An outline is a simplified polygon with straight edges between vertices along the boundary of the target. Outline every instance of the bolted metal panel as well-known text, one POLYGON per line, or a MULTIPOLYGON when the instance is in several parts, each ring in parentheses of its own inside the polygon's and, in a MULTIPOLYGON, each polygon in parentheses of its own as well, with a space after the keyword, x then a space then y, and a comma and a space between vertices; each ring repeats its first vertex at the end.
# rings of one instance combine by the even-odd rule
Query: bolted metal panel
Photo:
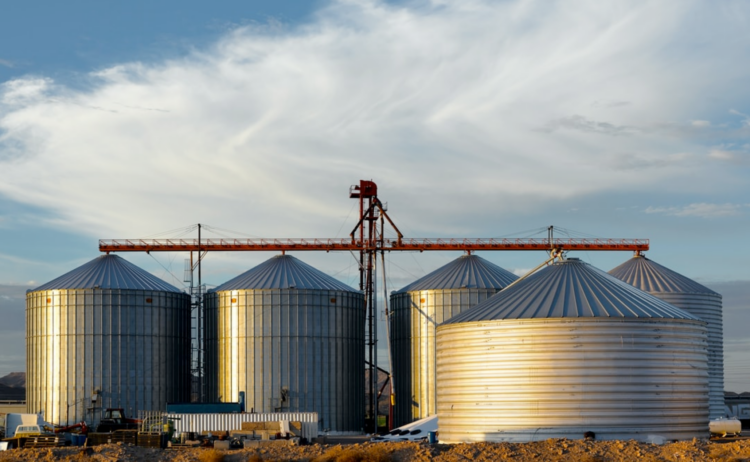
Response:
POLYGON ((132 416, 140 409, 165 409, 167 401, 189 401, 190 367, 190 298, 187 294, 152 290, 90 289, 31 290, 27 295, 26 321, 27 365, 27 412, 43 412, 46 420, 54 424, 70 424, 84 420, 91 425, 98 423, 103 408, 123 408, 132 416))
POLYGON ((724 392, 723 330, 722 315, 722 305, 721 296, 708 294, 652 293, 657 297, 692 314, 696 315, 707 323, 708 349, 709 391, 709 419, 717 419, 725 416, 724 392))
POLYGON ((426 290, 391 294, 390 336, 393 372, 395 387, 394 428, 436 414, 436 384, 435 367, 436 355, 435 334, 437 325, 495 295, 499 289, 456 289, 452 290, 426 290))
POLYGON ((362 295, 356 291, 284 289, 263 290, 231 290, 212 292, 206 295, 206 364, 209 398, 225 402, 238 401, 240 391, 246 391, 246 410, 258 412, 318 412, 320 429, 340 432, 361 431, 364 420, 364 375, 365 345, 364 336, 365 314, 362 295))
POLYGON ((394 426, 400 426, 436 414, 435 339, 435 329, 437 325, 487 299, 517 279, 516 275, 476 255, 463 255, 401 289, 391 294, 390 336, 393 373, 395 387, 394 426))
POLYGON ((708 335, 709 397, 710 418, 715 419, 725 416, 724 400, 723 324, 722 317, 722 299, 721 295, 690 279, 642 256, 636 256, 608 273, 630 284, 698 317, 707 323, 708 335))
POLYGON ((706 344, 706 329, 700 320, 624 318, 513 319, 444 324, 437 328, 437 368, 439 429, 441 442, 490 441, 536 441, 553 437, 582 438, 585 431, 594 431, 598 440, 633 439, 644 441, 651 433, 670 439, 708 438, 708 378, 706 344))

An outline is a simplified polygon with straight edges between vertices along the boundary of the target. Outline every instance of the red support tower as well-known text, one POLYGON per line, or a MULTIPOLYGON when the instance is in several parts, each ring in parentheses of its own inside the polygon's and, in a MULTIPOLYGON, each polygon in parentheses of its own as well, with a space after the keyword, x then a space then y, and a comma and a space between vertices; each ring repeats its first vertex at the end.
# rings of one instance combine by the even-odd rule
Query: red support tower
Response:
POLYGON ((369 397, 367 416, 368 430, 375 434, 377 430, 377 379, 378 375, 377 362, 377 332, 375 320, 376 316, 376 300, 374 267, 377 247, 376 243, 380 236, 382 240, 382 228, 378 234, 377 217, 375 213, 375 208, 379 203, 377 196, 377 185, 371 181, 361 180, 359 185, 353 185, 350 189, 350 198, 359 199, 359 219, 357 224, 350 234, 354 243, 357 230, 359 234, 359 242, 366 243, 359 251, 360 289, 364 294, 367 325, 365 338, 367 351, 367 364, 369 368, 369 380, 367 386, 369 397))

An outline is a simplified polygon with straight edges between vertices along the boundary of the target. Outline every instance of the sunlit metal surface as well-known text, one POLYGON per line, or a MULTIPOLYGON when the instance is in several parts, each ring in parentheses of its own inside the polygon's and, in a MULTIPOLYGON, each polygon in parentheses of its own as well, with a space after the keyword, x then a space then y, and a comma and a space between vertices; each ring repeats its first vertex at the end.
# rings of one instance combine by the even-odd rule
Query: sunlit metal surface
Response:
POLYGON ((441 441, 530 441, 555 437, 582 438, 585 431, 593 431, 598 439, 646 439, 650 433, 671 439, 684 439, 708 436, 708 378, 706 323, 581 261, 567 260, 550 266, 437 327, 437 402, 441 441))
POLYGON ((587 431, 595 432, 597 440, 634 439, 644 441, 651 433, 670 439, 708 438, 708 380, 705 328, 700 322, 688 320, 577 318, 484 321, 441 325, 437 335, 437 368, 439 429, 441 442, 484 441, 533 441, 563 437, 580 440, 587 431))
POLYGON ((318 412, 320 429, 340 432, 361 431, 364 420, 364 332, 365 316, 362 294, 306 265, 300 267, 292 256, 273 257, 269 262, 280 266, 275 270, 262 263, 256 271, 267 274, 285 273, 286 277, 254 278, 246 272, 243 279, 251 286, 238 286, 231 281, 206 295, 207 361, 208 397, 225 402, 238 400, 240 391, 246 391, 246 410, 258 412, 318 412), (290 281, 303 281, 316 281, 312 289, 289 288, 290 281), (307 275, 290 273, 311 271, 318 273, 314 278, 307 275), (253 289, 252 284, 262 284, 262 289, 253 289), (225 287, 235 287, 231 290, 220 290, 225 287))
POLYGON ((440 323, 490 297, 517 279, 516 275, 477 256, 471 255, 458 258, 392 294, 390 299, 391 307, 390 325, 392 361, 395 386, 394 428, 427 417, 436 413, 435 340, 435 327, 440 323))
MULTIPOLYGON (((27 333, 27 412, 42 412, 46 420, 55 424, 70 424, 84 420, 91 425, 97 423, 103 408, 122 408, 133 416, 138 409, 165 409, 167 401, 189 401, 190 367, 190 298, 187 294, 157 290, 113 289, 107 287, 107 279, 98 278, 88 263, 84 266, 101 288, 65 289, 36 290, 27 293, 26 323, 27 333)), ((111 261, 98 259, 101 272, 108 272, 111 261)), ((128 263, 127 269, 149 274, 128 263)), ((149 280, 144 274, 139 280, 149 280)))
POLYGON ((706 287, 653 261, 641 256, 637 256, 608 272, 612 275, 630 284, 694 315, 707 322, 708 336, 709 396, 710 418, 714 419, 724 416, 724 375, 723 342, 722 301, 721 295, 706 287))

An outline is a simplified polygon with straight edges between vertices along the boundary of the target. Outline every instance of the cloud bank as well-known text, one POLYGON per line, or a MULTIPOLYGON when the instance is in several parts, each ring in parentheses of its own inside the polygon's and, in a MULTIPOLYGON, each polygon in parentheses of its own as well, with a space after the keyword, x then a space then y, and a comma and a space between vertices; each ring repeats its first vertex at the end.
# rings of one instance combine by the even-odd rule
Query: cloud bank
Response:
POLYGON ((744 136, 747 125, 740 115, 750 101, 746 84, 750 62, 733 59, 750 46, 741 12, 747 13, 746 3, 726 2, 719 6, 696 2, 521 2, 419 2, 402 5, 340 0, 323 7, 311 22, 296 26, 273 24, 236 28, 210 47, 194 50, 185 57, 157 62, 129 62, 84 74, 72 86, 41 75, 5 82, 0 90, 0 193, 9 199, 51 210, 62 225, 99 237, 139 237, 145 232, 201 221, 270 236, 330 236, 325 220, 341 221, 348 186, 363 178, 376 180, 393 197, 418 197, 422 204, 407 210, 407 226, 421 235, 442 219, 427 211, 459 209, 468 213, 503 212, 519 197, 526 197, 525 206, 608 191, 658 190, 668 181, 678 193, 690 189, 685 179, 700 169, 708 189, 742 173, 717 160, 728 157, 715 150, 717 140, 698 140, 689 133, 708 130, 725 140, 744 136))

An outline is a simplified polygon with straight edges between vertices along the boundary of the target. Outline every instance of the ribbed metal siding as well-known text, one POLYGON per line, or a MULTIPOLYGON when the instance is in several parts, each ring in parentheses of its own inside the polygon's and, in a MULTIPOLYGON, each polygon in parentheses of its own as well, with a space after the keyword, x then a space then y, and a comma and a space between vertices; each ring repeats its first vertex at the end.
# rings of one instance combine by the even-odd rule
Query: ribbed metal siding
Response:
POLYGON ((84 420, 90 425, 99 422, 101 408, 120 407, 133 416, 138 409, 166 409, 166 402, 189 401, 190 367, 190 296, 181 293, 137 290, 84 289, 80 290, 49 290, 28 292, 26 315, 27 337, 27 412, 43 412, 46 421, 56 424, 70 424, 84 420), (91 396, 94 389, 101 390, 96 412, 92 410, 91 396))
POLYGON ((706 328, 698 321, 685 320, 580 318, 483 321, 441 325, 437 330, 437 368, 439 429, 441 442, 484 441, 535 441, 553 437, 582 438, 584 431, 594 431, 598 440, 627 439, 645 440, 650 433, 673 439, 685 439, 708 436, 706 328))
POLYGON ((716 419, 725 416, 724 395, 724 377, 722 299, 721 295, 678 273, 644 257, 635 257, 610 271, 612 275, 626 282, 698 317, 707 322, 708 334, 709 399, 710 419, 716 419))
POLYGON ((220 401, 238 401, 240 391, 246 391, 246 409, 258 412, 318 412, 321 430, 343 431, 361 431, 364 419, 364 326, 365 318, 362 295, 355 292, 320 290, 277 289, 273 290, 240 290, 209 293, 206 297, 207 371, 209 396, 220 401), (282 387, 288 388, 288 402, 281 402, 282 387))
POLYGON ((138 415, 140 420, 163 419, 174 420, 175 432, 193 432, 200 433, 206 431, 222 431, 241 430, 243 422, 269 422, 278 421, 301 422, 302 430, 302 436, 309 440, 318 436, 318 413, 221 413, 199 414, 168 413, 155 411, 141 411, 138 415))
POLYGON ((456 289, 452 290, 428 290, 391 294, 391 307, 390 326, 392 363, 395 386, 394 426, 400 426, 436 414, 436 381, 435 372, 436 356, 435 333, 436 326, 455 315, 468 309, 497 293, 501 289, 456 289))
POLYGON ((709 419, 716 419, 725 416, 724 391, 723 331, 722 310, 722 297, 717 294, 690 294, 668 293, 651 293, 651 294, 706 321, 707 325, 709 383, 709 419))

